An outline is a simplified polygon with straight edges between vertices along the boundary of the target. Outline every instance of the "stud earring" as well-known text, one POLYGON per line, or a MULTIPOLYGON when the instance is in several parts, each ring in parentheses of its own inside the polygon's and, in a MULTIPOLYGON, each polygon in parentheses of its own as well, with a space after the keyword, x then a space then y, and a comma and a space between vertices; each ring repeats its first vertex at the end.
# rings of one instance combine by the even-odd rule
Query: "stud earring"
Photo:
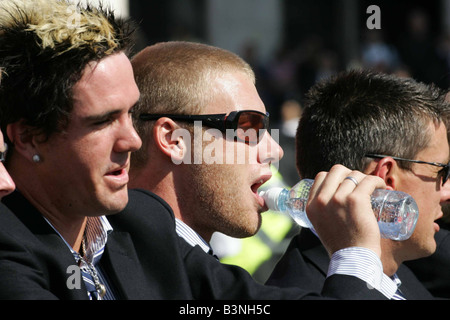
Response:
POLYGON ((33 162, 38 163, 42 160, 41 159, 39 155, 38 154, 34 154, 32 158, 33 162))

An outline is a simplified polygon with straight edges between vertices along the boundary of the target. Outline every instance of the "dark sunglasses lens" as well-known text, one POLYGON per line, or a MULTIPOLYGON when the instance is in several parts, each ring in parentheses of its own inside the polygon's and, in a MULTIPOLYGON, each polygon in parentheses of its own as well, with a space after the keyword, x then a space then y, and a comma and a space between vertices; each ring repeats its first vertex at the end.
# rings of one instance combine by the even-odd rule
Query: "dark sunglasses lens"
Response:
POLYGON ((264 130, 267 129, 268 122, 267 116, 256 112, 250 112, 246 111, 239 114, 239 117, 237 123, 236 133, 238 138, 243 141, 248 142, 257 142, 259 136, 260 130, 264 130))
POLYGON ((447 181, 449 179, 450 173, 450 161, 447 166, 443 169, 443 178, 442 185, 444 185, 447 181))

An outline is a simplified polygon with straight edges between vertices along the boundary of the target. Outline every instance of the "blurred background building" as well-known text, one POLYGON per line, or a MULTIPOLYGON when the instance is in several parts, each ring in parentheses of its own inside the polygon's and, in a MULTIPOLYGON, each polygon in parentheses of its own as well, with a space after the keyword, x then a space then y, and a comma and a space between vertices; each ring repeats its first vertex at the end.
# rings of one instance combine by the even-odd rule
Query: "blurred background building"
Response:
MULTIPOLYGON (((296 99, 301 102, 305 93, 317 80, 352 66, 363 66, 386 72, 409 76, 425 82, 433 82, 446 89, 449 83, 450 47, 450 0, 423 1, 415 0, 217 0, 106 0, 123 16, 130 17, 139 23, 139 39, 136 51, 146 46, 160 41, 177 40, 197 41, 214 45, 230 50, 242 56, 253 65, 257 74, 258 88, 271 114, 273 122, 281 121, 281 106, 287 99, 296 99), (366 11, 370 5, 377 5, 381 12, 381 29, 369 30, 365 24, 370 15, 366 11)), ((94 3, 98 0, 83 0, 94 3)))
MULTIPOLYGON (((291 126, 292 120, 301 116, 301 107, 306 92, 316 82, 347 68, 362 67, 413 78, 426 83, 434 83, 444 89, 448 89, 450 78, 450 0, 420 1, 416 0, 211 0, 102 0, 110 3, 120 15, 133 18, 139 25, 138 40, 135 51, 157 42, 173 40, 197 41, 217 46, 237 53, 253 66, 257 77, 257 88, 271 116, 271 127, 280 129, 280 143, 286 142, 283 146, 286 155, 280 164, 276 177, 279 183, 291 186, 299 179, 295 174, 293 150, 287 150, 293 146, 292 136, 296 128, 291 126), (368 29, 367 22, 372 13, 367 13, 367 8, 372 5, 380 7, 381 29, 368 29)), ((254 237, 244 240, 227 239, 220 236, 213 242, 223 260, 244 266, 262 283, 273 265, 285 248, 290 238, 298 229, 284 218, 268 213, 263 220, 261 232, 254 237)), ((84 0, 93 3, 98 1, 84 0)))

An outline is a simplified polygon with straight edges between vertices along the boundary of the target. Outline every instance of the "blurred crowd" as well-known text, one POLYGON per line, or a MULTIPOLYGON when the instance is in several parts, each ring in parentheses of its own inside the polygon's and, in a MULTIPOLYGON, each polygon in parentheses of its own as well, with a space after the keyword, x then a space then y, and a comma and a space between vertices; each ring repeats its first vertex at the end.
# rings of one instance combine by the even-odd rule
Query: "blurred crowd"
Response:
POLYGON ((302 104, 305 94, 312 85, 318 81, 345 69, 361 67, 399 76, 410 77, 422 82, 435 84, 444 89, 448 88, 450 79, 449 75, 450 67, 450 34, 434 34, 431 29, 429 17, 424 11, 417 9, 408 14, 407 30, 398 42, 388 38, 390 30, 385 29, 363 30, 360 34, 361 39, 359 56, 352 61, 343 62, 337 50, 329 47, 321 37, 315 34, 307 37, 298 45, 292 48, 282 47, 271 61, 264 63, 258 60, 257 47, 250 43, 244 45, 241 54, 245 60, 252 64, 257 76, 257 88, 271 115, 272 126, 283 121, 281 107, 286 101, 295 100, 302 104))

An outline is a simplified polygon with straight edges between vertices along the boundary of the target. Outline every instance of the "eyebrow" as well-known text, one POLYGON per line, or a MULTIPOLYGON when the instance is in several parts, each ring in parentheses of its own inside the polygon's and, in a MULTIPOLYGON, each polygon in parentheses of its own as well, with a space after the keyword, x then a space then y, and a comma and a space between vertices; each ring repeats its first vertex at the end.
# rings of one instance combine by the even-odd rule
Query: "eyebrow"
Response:
POLYGON ((113 110, 101 114, 93 115, 84 117, 83 120, 86 122, 96 122, 101 121, 110 117, 118 114, 122 112, 122 110, 113 110))
MULTIPOLYGON (((83 118, 84 121, 93 123, 107 119, 112 116, 119 114, 124 111, 121 109, 115 109, 117 110, 108 111, 104 113, 95 115, 87 116, 83 118)), ((129 108, 127 112, 129 112, 133 110, 139 102, 141 99, 141 95, 140 95, 137 101, 129 108)))

